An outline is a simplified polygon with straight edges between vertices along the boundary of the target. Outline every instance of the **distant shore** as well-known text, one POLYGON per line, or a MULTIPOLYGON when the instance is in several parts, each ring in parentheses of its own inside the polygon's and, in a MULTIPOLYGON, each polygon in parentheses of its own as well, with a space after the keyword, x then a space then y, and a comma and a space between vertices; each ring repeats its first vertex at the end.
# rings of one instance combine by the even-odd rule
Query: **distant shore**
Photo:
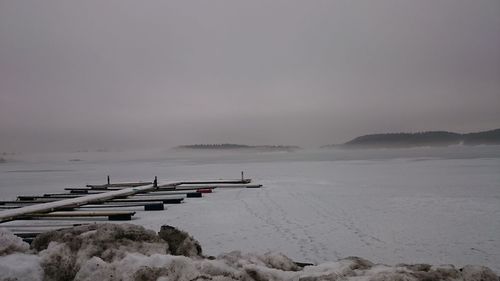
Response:
POLYGON ((441 147, 453 145, 467 145, 471 146, 476 145, 500 145, 500 129, 496 129, 494 130, 463 134, 445 131, 435 131, 412 133, 397 133, 375 134, 364 135, 353 139, 343 144, 331 145, 322 146, 325 148, 401 148, 424 147, 441 147))
POLYGON ((289 152, 294 151, 301 149, 301 148, 297 146, 279 145, 259 145, 255 146, 238 144, 195 144, 193 145, 183 145, 175 147, 175 149, 182 150, 233 150, 256 151, 285 151, 289 152))

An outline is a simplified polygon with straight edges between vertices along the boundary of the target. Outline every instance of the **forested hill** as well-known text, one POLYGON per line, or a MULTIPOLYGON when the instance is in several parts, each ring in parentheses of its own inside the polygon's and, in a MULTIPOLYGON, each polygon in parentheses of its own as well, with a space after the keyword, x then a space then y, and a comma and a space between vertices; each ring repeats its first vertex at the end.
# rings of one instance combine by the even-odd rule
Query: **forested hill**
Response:
POLYGON ((464 139, 463 140, 464 144, 469 145, 493 144, 500 144, 500 129, 495 129, 497 130, 493 130, 481 132, 465 134, 463 135, 464 139))
POLYGON ((465 145, 489 145, 493 144, 500 145, 500 129, 474 133, 462 134, 444 131, 436 131, 413 133, 399 133, 377 134, 364 135, 340 145, 335 145, 335 147, 356 148, 399 148, 412 147, 435 146, 445 146, 462 144, 465 145))
POLYGON ((269 151, 293 151, 301 148, 297 146, 277 145, 262 145, 254 146, 238 144, 196 144, 194 145, 184 145, 176 147, 176 149, 180 149, 203 150, 248 150, 269 151))

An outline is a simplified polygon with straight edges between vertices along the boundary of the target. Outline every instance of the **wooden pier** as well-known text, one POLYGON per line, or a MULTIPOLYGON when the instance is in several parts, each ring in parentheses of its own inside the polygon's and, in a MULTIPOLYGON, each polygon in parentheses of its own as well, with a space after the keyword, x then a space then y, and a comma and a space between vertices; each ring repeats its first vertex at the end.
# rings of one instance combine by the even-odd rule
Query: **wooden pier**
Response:
MULTIPOLYGON (((41 195, 19 195, 16 200, 8 200, 0 201, 0 224, 11 221, 20 220, 26 220, 83 219, 95 221, 95 218, 103 217, 109 220, 130 220, 138 212, 137 208, 142 206, 144 211, 160 211, 165 210, 164 204, 179 204, 184 202, 186 198, 199 198, 217 188, 257 188, 263 185, 250 185, 251 180, 243 178, 236 180, 209 180, 172 182, 159 185, 157 179, 151 182, 138 182, 110 183, 109 176, 106 184, 88 185, 83 188, 65 188, 66 193, 49 193, 41 195), (126 207, 130 210, 122 210, 126 207)), ((39 232, 23 231, 19 236, 28 241, 32 240, 34 235, 39 232)), ((36 229, 37 225, 24 222, 21 226, 4 225, 8 227, 19 227, 29 229, 36 229)), ((56 226, 48 229, 57 229, 56 226)))

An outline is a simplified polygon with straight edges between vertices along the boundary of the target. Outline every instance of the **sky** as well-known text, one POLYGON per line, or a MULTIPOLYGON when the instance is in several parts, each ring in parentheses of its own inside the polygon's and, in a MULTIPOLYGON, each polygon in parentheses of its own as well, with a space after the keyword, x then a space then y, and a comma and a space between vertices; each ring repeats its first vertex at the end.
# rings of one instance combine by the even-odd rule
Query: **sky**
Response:
POLYGON ((14 1, 0 0, 0 151, 69 151, 82 149, 168 147, 183 144, 207 143, 278 144, 315 146, 345 142, 357 136, 371 133, 446 130, 461 132, 481 131, 500 127, 500 0, 421 0, 297 1, 291 0, 261 1, 180 1, 91 1, 14 1))

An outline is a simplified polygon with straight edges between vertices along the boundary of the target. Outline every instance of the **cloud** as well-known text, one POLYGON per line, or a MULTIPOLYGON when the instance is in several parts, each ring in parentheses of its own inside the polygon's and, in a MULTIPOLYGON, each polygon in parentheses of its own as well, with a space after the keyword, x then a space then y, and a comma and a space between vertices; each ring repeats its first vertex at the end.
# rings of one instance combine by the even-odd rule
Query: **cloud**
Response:
POLYGON ((315 145, 339 142, 364 133, 379 131, 438 129, 473 131, 498 127, 500 116, 496 107, 500 102, 500 29, 499 2, 495 0, 467 1, 385 1, 352 2, 334 1, 253 1, 249 2, 217 1, 203 2, 163 1, 88 1, 77 3, 58 1, 2 2, 0 12, 0 126, 3 135, 0 145, 3 149, 41 149, 40 141, 61 135, 45 146, 49 149, 74 146, 146 146, 219 141, 221 135, 237 142, 280 142, 285 138, 296 144, 315 145), (250 128, 245 133, 236 128, 250 128))

